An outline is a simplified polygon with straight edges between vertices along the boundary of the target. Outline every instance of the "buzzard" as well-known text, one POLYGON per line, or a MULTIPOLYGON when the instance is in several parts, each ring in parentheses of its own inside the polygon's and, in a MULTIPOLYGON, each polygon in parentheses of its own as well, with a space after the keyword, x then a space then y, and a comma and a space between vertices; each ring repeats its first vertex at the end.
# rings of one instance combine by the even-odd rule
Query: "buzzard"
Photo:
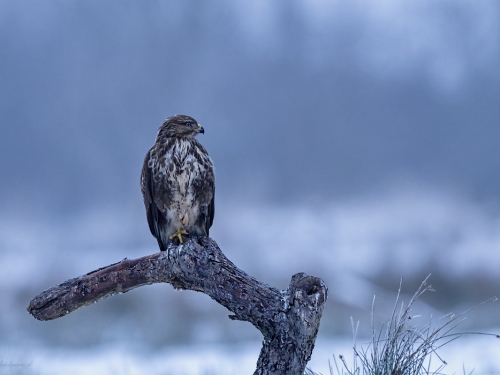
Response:
POLYGON ((214 217, 214 200, 215 186, 214 169, 212 161, 204 147, 195 138, 198 133, 204 133, 204 129, 194 118, 184 115, 176 115, 167 119, 159 129, 155 143, 146 155, 141 173, 141 186, 149 227, 152 234, 157 240, 160 250, 164 251, 169 241, 176 240, 183 244, 183 235, 192 236, 208 236, 214 217))

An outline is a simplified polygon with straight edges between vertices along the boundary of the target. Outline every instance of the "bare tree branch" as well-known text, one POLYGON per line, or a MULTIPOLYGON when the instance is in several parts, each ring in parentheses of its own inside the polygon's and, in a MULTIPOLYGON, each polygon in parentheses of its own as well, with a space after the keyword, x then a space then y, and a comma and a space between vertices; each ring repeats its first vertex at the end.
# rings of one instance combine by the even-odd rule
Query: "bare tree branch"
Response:
POLYGON ((255 374, 263 375, 274 374, 291 375, 304 373, 305 367, 311 356, 327 294, 327 287, 321 279, 300 273, 294 275, 287 290, 281 291, 262 283, 243 272, 227 259, 213 240, 207 237, 191 239, 178 247, 170 244, 166 251, 133 260, 127 259, 68 281, 44 291, 30 302, 28 310, 37 320, 49 320, 61 317, 83 306, 88 305, 111 295, 128 291, 139 286, 163 282, 172 284, 174 288, 203 292, 234 313, 229 318, 251 322, 265 335, 255 374))

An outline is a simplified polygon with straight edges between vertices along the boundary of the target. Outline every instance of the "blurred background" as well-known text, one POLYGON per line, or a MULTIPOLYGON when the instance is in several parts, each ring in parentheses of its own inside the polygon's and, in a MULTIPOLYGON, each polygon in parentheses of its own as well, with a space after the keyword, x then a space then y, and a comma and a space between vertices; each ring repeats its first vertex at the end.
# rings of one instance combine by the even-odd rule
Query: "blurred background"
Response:
MULTIPOLYGON (((200 138, 216 165, 216 217, 210 234, 233 263, 262 281, 284 290, 295 272, 305 272, 325 279, 330 292, 320 329, 319 340, 340 340, 351 337, 351 320, 360 321, 360 335, 370 333, 370 313, 374 294, 376 319, 388 319, 402 276, 404 301, 430 272, 434 292, 423 295, 419 311, 424 317, 458 313, 500 293, 500 4, 493 0, 394 0, 194 1, 0 1, 0 322, 0 343, 6 360, 29 362, 31 357, 38 373, 55 373, 56 356, 72 371, 95 358, 95 348, 131 346, 142 353, 139 368, 145 369, 153 352, 252 343, 250 369, 258 357, 260 334, 251 324, 227 320, 228 311, 200 293, 175 291, 168 285, 153 285, 118 295, 54 321, 36 322, 26 311, 29 300, 44 289, 126 257, 133 258, 159 251, 149 232, 138 183, 144 156, 153 143, 159 126, 171 114, 189 114, 206 128, 200 138)), ((489 303, 469 313, 461 329, 493 332, 500 324, 499 304, 489 303)), ((113 373, 142 373, 108 364, 110 354, 101 363, 113 373)))

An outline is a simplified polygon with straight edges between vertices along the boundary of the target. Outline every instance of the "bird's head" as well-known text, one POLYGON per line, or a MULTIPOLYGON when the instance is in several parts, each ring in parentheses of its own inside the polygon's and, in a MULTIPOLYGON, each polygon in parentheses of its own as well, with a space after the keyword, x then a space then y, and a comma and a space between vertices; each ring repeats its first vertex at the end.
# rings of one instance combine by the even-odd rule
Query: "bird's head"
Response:
POLYGON ((177 115, 170 117, 163 123, 159 129, 158 133, 158 137, 163 136, 169 137, 184 138, 193 138, 199 133, 204 133, 203 127, 193 118, 189 116, 183 115, 177 115))

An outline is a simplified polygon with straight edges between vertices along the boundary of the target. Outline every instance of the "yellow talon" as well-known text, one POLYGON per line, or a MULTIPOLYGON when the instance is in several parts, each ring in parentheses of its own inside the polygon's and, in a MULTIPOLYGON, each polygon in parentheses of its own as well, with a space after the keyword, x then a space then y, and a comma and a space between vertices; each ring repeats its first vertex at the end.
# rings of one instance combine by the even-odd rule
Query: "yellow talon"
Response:
POLYGON ((187 221, 186 217, 183 217, 182 220, 182 224, 185 225, 186 225, 187 221))
POLYGON ((182 235, 182 234, 186 234, 187 235, 188 233, 184 228, 180 229, 176 232, 170 236, 169 237, 171 240, 177 236, 181 244, 183 244, 182 235))

